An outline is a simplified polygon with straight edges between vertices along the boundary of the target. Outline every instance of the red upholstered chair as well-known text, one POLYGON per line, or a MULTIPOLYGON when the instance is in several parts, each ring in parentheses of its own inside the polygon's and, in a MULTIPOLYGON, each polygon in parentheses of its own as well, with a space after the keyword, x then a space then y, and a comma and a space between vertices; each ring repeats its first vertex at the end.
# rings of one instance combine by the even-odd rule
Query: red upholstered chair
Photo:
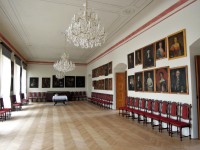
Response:
POLYGON ((45 103, 46 100, 46 92, 42 92, 41 95, 42 98, 45 103))
POLYGON ((125 101, 125 105, 121 107, 119 107, 119 115, 122 114, 122 116, 126 115, 126 111, 127 111, 129 103, 129 97, 126 97, 125 101))
POLYGON ((151 119, 151 125, 153 130, 154 128, 154 126, 159 126, 159 122, 158 124, 155 124, 156 119, 158 122, 160 115, 160 101, 156 100, 153 102, 152 110, 151 113, 147 113, 146 116, 147 117, 151 119))
POLYGON ((154 102, 150 99, 148 99, 146 103, 147 103, 146 108, 146 112, 144 116, 144 122, 142 123, 147 124, 152 122, 148 122, 148 116, 147 115, 152 113, 152 102, 154 102))
POLYGON ((11 100, 13 109, 16 110, 22 110, 22 103, 17 102, 16 99, 16 95, 11 95, 11 100))
POLYGON ((11 118, 11 108, 6 108, 4 107, 4 103, 3 98, 0 98, 0 111, 5 111, 6 115, 5 114, 6 119, 5 117, 6 120, 11 118))
POLYGON ((6 111, 2 110, 0 110, 0 119, 1 121, 6 120, 6 111))
POLYGON ((29 102, 29 100, 25 98, 24 93, 22 93, 20 94, 21 102, 22 104, 27 105, 29 102))
POLYGON ((167 127, 163 127, 163 120, 167 120, 169 116, 168 117, 169 107, 169 102, 167 101, 162 101, 161 104, 160 117, 158 121, 159 121, 159 133, 161 130, 161 133, 163 129, 167 129, 168 131, 169 127, 169 125, 167 122, 167 127))
POLYGON ((180 135, 180 138, 181 142, 183 137, 188 137, 189 135, 189 139, 191 139, 191 105, 189 104, 183 103, 185 104, 180 104, 180 114, 178 118, 178 120, 171 120, 169 123, 170 127, 170 131, 171 137, 173 133, 172 128, 174 126, 178 127, 177 128, 177 133, 181 134, 180 135), (189 128, 189 134, 188 136, 183 136, 182 131, 183 128, 189 128))
MULTIPOLYGON (((141 111, 138 111, 138 122, 142 121, 144 121, 144 115, 145 117, 146 111, 146 99, 142 98, 140 101, 139 110, 141 111), (143 118, 143 119, 141 118, 142 116, 143 118)), ((145 122, 143 122, 143 123, 144 123, 145 122)))

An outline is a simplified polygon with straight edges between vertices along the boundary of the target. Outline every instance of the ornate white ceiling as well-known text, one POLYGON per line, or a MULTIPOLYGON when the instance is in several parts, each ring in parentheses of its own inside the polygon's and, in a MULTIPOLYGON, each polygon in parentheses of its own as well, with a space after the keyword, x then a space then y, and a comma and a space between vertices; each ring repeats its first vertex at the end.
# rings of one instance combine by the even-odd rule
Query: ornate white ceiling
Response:
MULTIPOLYGON (((38 61, 49 62, 57 60, 64 51, 68 51, 72 60, 76 62, 85 62, 94 54, 101 48, 85 49, 78 48, 68 43, 65 47, 65 38, 63 33, 69 25, 74 14, 80 11, 85 0, 0 0, 0 31, 5 37, 20 53, 26 60, 31 61, 38 61)), ((107 40, 105 46, 109 42, 115 39, 117 34, 127 23, 143 11, 143 10, 148 9, 148 7, 154 0, 89 0, 88 2, 89 8, 93 8, 94 10, 99 16, 107 34, 107 40)))

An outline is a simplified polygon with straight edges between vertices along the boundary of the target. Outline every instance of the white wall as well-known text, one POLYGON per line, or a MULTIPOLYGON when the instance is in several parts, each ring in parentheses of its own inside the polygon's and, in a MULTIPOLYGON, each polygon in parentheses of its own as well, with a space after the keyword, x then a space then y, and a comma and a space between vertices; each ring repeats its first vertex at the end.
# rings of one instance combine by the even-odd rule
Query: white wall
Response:
MULTIPOLYGON (((27 73, 27 92, 38 92, 55 91, 86 91, 87 83, 87 78, 84 79, 86 79, 85 84, 85 88, 53 88, 52 85, 52 76, 56 74, 56 71, 53 69, 53 65, 49 65, 35 64, 28 64, 27 73), (39 77, 39 88, 29 88, 30 77, 39 77), (50 88, 42 88, 42 77, 50 77, 51 79, 51 81, 50 88)), ((66 76, 86 76, 86 66, 76 66, 75 70, 72 71, 67 73, 66 76)))
MULTIPOLYGON (((200 38, 200 0, 195 2, 176 13, 162 21, 158 24, 143 32, 143 33, 117 48, 108 54, 101 58, 89 64, 87 70, 87 74, 91 74, 93 69, 111 61, 113 62, 113 69, 120 63, 127 64, 127 54, 134 52, 134 51, 152 43, 180 30, 186 29, 187 56, 182 58, 170 60, 166 59, 156 61, 156 67, 148 68, 153 69, 165 66, 169 66, 171 68, 179 66, 183 66, 188 65, 188 78, 189 94, 172 94, 150 93, 130 91, 128 92, 128 96, 140 97, 154 99, 162 100, 175 101, 185 103, 193 104, 193 100, 192 93, 196 90, 196 86, 191 80, 192 75, 191 74, 194 67, 191 68, 190 57, 190 45, 194 43, 198 39, 200 38)), ((192 130, 192 137, 195 138, 198 136, 197 130, 197 126, 196 114, 195 109, 196 105, 193 105, 192 117, 194 117, 192 120, 193 127, 192 130)), ((127 69, 127 75, 131 75, 136 72, 145 71, 142 69, 142 65, 136 66, 132 69, 127 69)), ((143 15, 143 20, 149 21, 149 18, 145 18, 143 15)), ((115 98, 115 91, 113 90, 109 92, 109 93, 113 93, 115 98)), ((110 43, 109 47, 113 46, 116 43, 110 43)), ((101 91, 101 93, 108 93, 107 91, 101 91)), ((129 35, 130 33, 126 32, 123 34, 129 35)), ((117 39, 122 39, 125 37, 120 37, 117 39)), ((110 77, 114 77, 113 73, 110 77)), ((93 91, 98 92, 98 91, 93 89, 93 91)), ((107 50, 106 48, 101 51, 107 50)))

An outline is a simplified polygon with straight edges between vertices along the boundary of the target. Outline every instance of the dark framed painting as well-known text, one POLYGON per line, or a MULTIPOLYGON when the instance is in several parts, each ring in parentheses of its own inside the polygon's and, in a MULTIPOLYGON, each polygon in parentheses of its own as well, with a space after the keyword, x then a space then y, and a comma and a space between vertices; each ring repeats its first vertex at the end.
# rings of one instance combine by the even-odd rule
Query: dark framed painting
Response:
POLYGON ((104 82, 105 82, 105 90, 108 90, 109 84, 109 79, 107 77, 104 82))
POLYGON ((156 42, 155 41, 156 53, 156 60, 158 60, 162 59, 167 58, 167 49, 166 38, 160 40, 156 42))
POLYGON ((28 87, 33 88, 38 88, 39 80, 39 78, 37 77, 30 77, 30 86, 28 87))
POLYGON ((65 76, 65 87, 75 87, 75 76, 65 76))
POLYGON ((143 68, 145 68, 154 67, 155 65, 155 45, 153 44, 151 44, 143 48, 143 53, 142 53, 143 55, 142 59, 143 57, 143 68))
POLYGON ((186 55, 186 31, 185 29, 180 31, 179 31, 170 35, 167 37, 168 47, 168 54, 169 52, 168 57, 170 59, 174 59, 182 57, 185 57, 186 55))
POLYGON ((64 86, 64 78, 60 79, 56 78, 56 75, 53 75, 53 79, 52 86, 54 88, 63 88, 64 86))
POLYGON ((112 78, 109 78, 108 81, 109 82, 108 85, 108 90, 112 90, 112 78))
POLYGON ((181 66, 183 67, 170 68, 170 92, 173 93, 188 94, 188 75, 187 66, 181 66))
POLYGON ((156 88, 156 92, 160 92, 165 93, 169 92, 169 67, 161 67, 163 68, 159 68, 155 69, 155 74, 156 88))
POLYGON ((134 68, 134 52, 129 54, 128 54, 127 58, 128 56, 128 69, 134 68))
POLYGON ((76 87, 83 87, 81 88, 85 87, 85 76, 76 76, 76 87))
POLYGON ((111 74, 112 74, 112 62, 109 62, 108 65, 108 73, 111 74))
POLYGON ((143 86, 144 84, 144 91, 149 92, 154 92, 154 86, 155 88, 154 83, 155 75, 154 74, 154 70, 146 70, 148 71, 144 71, 144 78, 143 82, 144 80, 143 86))
POLYGON ((143 91, 143 72, 138 72, 136 73, 135 74, 135 91, 143 91))
POLYGON ((93 81, 93 85, 94 89, 97 89, 97 81, 93 81))
POLYGON ((136 50, 135 53, 135 65, 139 65, 142 64, 142 49, 138 49, 140 50, 136 50))
POLYGON ((42 88, 50 88, 50 78, 42 78, 42 88))
POLYGON ((134 77, 136 77, 134 75, 130 75, 129 77, 128 75, 128 85, 129 91, 134 91, 135 84, 133 83, 135 83, 134 79, 135 81, 134 77))

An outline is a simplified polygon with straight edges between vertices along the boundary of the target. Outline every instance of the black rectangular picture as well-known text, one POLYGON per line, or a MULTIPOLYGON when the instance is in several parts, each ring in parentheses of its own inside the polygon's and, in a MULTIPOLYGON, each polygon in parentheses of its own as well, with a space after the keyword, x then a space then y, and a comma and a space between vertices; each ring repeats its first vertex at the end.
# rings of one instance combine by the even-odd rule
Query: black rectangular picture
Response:
POLYGON ((42 88, 50 88, 50 78, 42 78, 42 88))
POLYGON ((54 76, 53 74, 53 83, 52 81, 53 86, 51 87, 56 88, 63 88, 64 86, 64 78, 60 79, 56 78, 55 74, 54 76))
POLYGON ((171 93, 188 93, 188 86, 187 71, 187 66, 183 66, 183 67, 170 68, 170 87, 171 85, 170 89, 171 93))
POLYGON ((76 76, 76 87, 85 87, 85 76, 76 76))
POLYGON ((65 76, 65 87, 75 87, 75 76, 65 76))
POLYGON ((149 71, 144 71, 144 91, 149 92, 154 92, 154 70, 147 70, 149 71))
POLYGON ((143 68, 145 68, 154 67, 155 65, 155 55, 154 44, 150 44, 152 45, 149 45, 143 48, 143 68))
POLYGON ((128 54, 128 69, 134 68, 134 52, 130 54, 128 54))
POLYGON ((143 81, 143 72, 137 72, 139 73, 135 73, 135 91, 143 91, 143 83, 142 85, 143 81))
POLYGON ((129 89, 130 91, 134 91, 134 75, 130 75, 129 77, 128 75, 128 83, 129 89))
POLYGON ((39 78, 37 77, 30 77, 30 88, 38 88, 39 78))

